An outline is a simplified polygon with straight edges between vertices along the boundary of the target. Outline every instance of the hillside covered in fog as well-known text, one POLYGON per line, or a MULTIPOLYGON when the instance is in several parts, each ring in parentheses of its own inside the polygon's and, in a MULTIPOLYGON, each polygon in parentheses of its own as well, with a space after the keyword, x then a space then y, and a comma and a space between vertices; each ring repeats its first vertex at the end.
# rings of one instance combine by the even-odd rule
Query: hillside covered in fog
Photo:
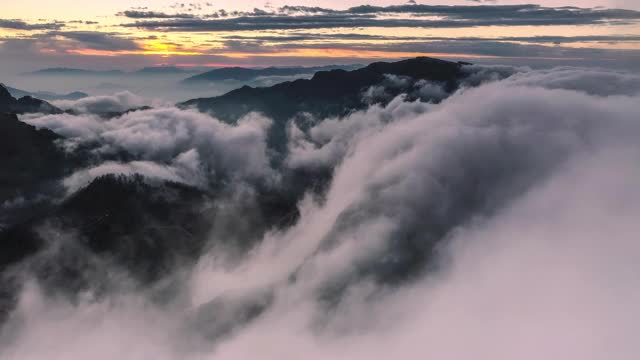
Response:
POLYGON ((636 304, 640 293, 636 265, 640 250, 636 232, 640 212, 639 123, 640 77, 632 72, 568 66, 544 69, 466 63, 420 57, 394 62, 378 62, 352 69, 322 69, 309 77, 262 86, 244 86, 226 93, 174 103, 126 92, 46 101, 0 88, 0 355, 13 359, 148 359, 294 359, 465 358, 519 359, 560 354, 566 359, 632 359, 639 349, 632 339, 638 327, 636 304))

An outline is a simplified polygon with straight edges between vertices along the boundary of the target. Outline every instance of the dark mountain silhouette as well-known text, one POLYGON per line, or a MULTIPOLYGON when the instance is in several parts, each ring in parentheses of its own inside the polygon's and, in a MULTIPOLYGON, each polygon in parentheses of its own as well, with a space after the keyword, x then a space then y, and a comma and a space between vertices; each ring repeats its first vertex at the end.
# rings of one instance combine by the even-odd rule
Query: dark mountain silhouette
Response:
POLYGON ((134 72, 134 74, 139 75, 157 75, 178 74, 190 74, 198 72, 196 71, 173 66, 157 66, 155 67, 146 67, 141 69, 134 72))
POLYGON ((46 208, 43 204, 52 197, 58 196, 62 190, 59 179, 70 174, 73 169, 85 166, 92 160, 89 148, 80 147, 73 152, 66 152, 59 144, 64 138, 47 129, 38 129, 19 120, 17 114, 32 112, 50 114, 60 114, 61 110, 44 101, 27 96, 17 100, 10 95, 6 88, 0 85, 0 229, 20 221, 46 208))
MULTIPOLYGON (((132 108, 122 111, 107 111, 101 112, 95 111, 91 113, 98 116, 104 119, 111 119, 115 118, 120 117, 127 114, 138 111, 143 111, 153 109, 149 106, 142 106, 140 107, 136 107, 132 108)), ((82 113, 72 108, 65 111, 65 113, 72 115, 81 115, 82 113)))
POLYGON ((47 68, 28 73, 25 75, 44 76, 116 76, 125 74, 125 72, 118 70, 111 70, 101 71, 81 69, 71 68, 47 68))
POLYGON ((325 71, 339 69, 351 70, 362 66, 363 65, 328 65, 330 66, 308 67, 279 67, 257 68, 253 68, 231 67, 215 69, 186 79, 182 82, 188 84, 222 81, 250 81, 263 76, 288 76, 306 74, 312 74, 321 71, 325 71))
MULTIPOLYGON (((139 278, 149 280, 154 276, 161 277, 162 271, 179 256, 198 253, 194 243, 203 246, 207 229, 211 231, 211 221, 216 221, 215 232, 247 238, 250 232, 260 232, 296 218, 296 199, 286 194, 275 194, 266 189, 257 194, 255 203, 247 204, 242 213, 251 214, 250 221, 225 212, 203 212, 203 203, 214 199, 200 190, 184 185, 151 181, 138 177, 109 176, 97 179, 86 187, 59 203, 66 195, 61 180, 75 171, 103 161, 134 161, 131 155, 124 153, 98 159, 92 151, 100 143, 84 145, 70 153, 65 152, 60 145, 64 138, 48 130, 40 130, 19 120, 15 112, 44 108, 47 103, 34 98, 28 110, 23 107, 30 102, 18 101, 4 88, 0 88, 2 110, 13 113, 0 113, 0 162, 3 168, 0 177, 0 241, 3 245, 0 258, 0 274, 8 265, 21 261, 43 249, 52 234, 43 234, 37 230, 52 224, 79 232, 77 239, 85 239, 88 253, 108 257, 139 278)), ((106 118, 120 116, 124 113, 105 114, 106 118)), ((223 194, 214 194, 218 199, 223 194)), ((147 110, 143 108, 129 111, 147 110)))
POLYGON ((354 110, 365 108, 368 104, 363 100, 363 93, 367 88, 382 83, 387 75, 404 76, 416 81, 421 79, 441 83, 448 92, 455 90, 464 74, 461 70, 463 64, 424 57, 411 59, 392 63, 378 62, 354 71, 334 70, 317 72, 312 79, 302 79, 278 84, 270 87, 256 88, 245 86, 218 97, 189 100, 179 105, 183 107, 194 107, 224 120, 232 122, 252 111, 260 112, 279 121, 285 121, 298 113, 305 112, 321 117, 344 115, 354 110))
MULTIPOLYGON (((438 84, 445 92, 450 93, 457 89, 460 81, 466 76, 461 67, 466 63, 452 62, 425 57, 420 57, 391 63, 377 62, 356 70, 348 71, 339 69, 327 71, 319 71, 310 79, 302 79, 280 83, 270 87, 256 87, 245 86, 218 97, 194 99, 177 105, 184 108, 193 107, 228 122, 234 122, 250 112, 260 112, 276 121, 270 130, 269 145, 281 154, 286 148, 286 123, 297 114, 308 113, 319 119, 334 116, 344 116, 354 111, 364 109, 371 104, 364 93, 373 86, 383 85, 388 96, 377 101, 383 104, 424 80, 438 84), (406 83, 404 87, 385 86, 385 81, 389 81, 389 76, 394 76, 406 83)), ((415 95, 414 99, 420 98, 425 101, 437 101, 441 99, 415 95)), ((299 125, 304 127, 314 124, 307 121, 299 125)))
POLYGON ((36 129, 35 127, 19 121, 15 114, 0 113, 0 162, 2 166, 2 172, 0 172, 0 194, 8 188, 17 187, 22 184, 32 183, 54 177, 65 157, 61 150, 54 144, 61 137, 47 129, 36 129))
POLYGON ((174 66, 155 66, 151 67, 145 67, 141 69, 133 71, 111 70, 93 70, 70 68, 47 68, 28 73, 25 75, 40 76, 99 76, 104 77, 130 75, 160 75, 183 74, 187 75, 199 72, 199 70, 193 69, 186 69, 174 66))
POLYGON ((34 113, 57 114, 63 113, 63 111, 45 101, 34 98, 30 96, 26 96, 19 99, 14 98, 8 90, 2 85, 0 85, 0 113, 15 113, 19 114, 28 113, 34 113))
POLYGON ((77 100, 90 96, 83 92, 76 91, 66 94, 59 94, 51 92, 43 91, 31 92, 24 90, 13 88, 14 87, 4 86, 10 93, 13 97, 18 98, 24 97, 28 96, 40 99, 52 101, 59 100, 77 100))
POLYGON ((59 94, 51 92, 43 91, 31 92, 14 88, 13 87, 5 86, 5 87, 10 93, 13 97, 18 98, 28 96, 40 99, 52 101, 59 100, 77 100, 90 96, 83 92, 76 91, 66 94, 59 94))
POLYGON ((0 113, 0 163, 2 167, 0 174, 0 213, 0 228, 5 224, 9 224, 22 217, 31 210, 29 203, 43 194, 47 194, 54 190, 56 180, 66 172, 69 164, 73 162, 55 143, 61 137, 47 129, 39 130, 32 126, 19 121, 15 114, 0 113))
MULTIPOLYGON (((258 194, 256 202, 246 204, 229 212, 226 206, 216 207, 216 202, 225 200, 223 195, 204 191, 181 184, 164 181, 154 181, 141 176, 107 175, 98 178, 59 204, 55 205, 23 222, 0 232, 0 285, 7 281, 2 274, 16 264, 26 264, 30 270, 45 286, 71 294, 88 287, 107 286, 110 280, 103 267, 108 266, 110 270, 118 269, 142 286, 150 286, 166 277, 182 265, 193 264, 208 244, 209 236, 215 233, 218 240, 239 249, 239 253, 244 253, 254 244, 236 243, 273 227, 288 225, 295 217, 296 201, 283 194, 275 194, 267 191, 258 194), (73 234, 62 239, 59 234, 73 234), (50 248, 55 243, 55 252, 50 248)), ((0 290, 0 309, 7 299, 0 290)))
POLYGON ((110 273, 119 269, 126 277, 143 285, 148 285, 169 274, 177 266, 188 260, 192 264, 204 246, 207 232, 211 225, 209 215, 201 209, 207 195, 196 189, 178 184, 166 182, 151 183, 138 176, 107 175, 96 179, 87 186, 71 196, 59 205, 50 206, 46 212, 34 215, 27 221, 0 232, 0 285, 0 318, 3 311, 13 306, 15 291, 19 286, 11 276, 11 267, 20 264, 22 272, 28 271, 47 289, 73 296, 78 291, 90 288, 96 290, 110 285, 110 273))

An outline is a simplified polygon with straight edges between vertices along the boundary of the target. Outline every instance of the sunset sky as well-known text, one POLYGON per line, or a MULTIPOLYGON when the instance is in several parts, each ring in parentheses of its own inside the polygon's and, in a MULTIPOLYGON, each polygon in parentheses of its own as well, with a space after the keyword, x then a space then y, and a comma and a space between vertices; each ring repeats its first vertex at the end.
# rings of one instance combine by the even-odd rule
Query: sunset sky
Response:
POLYGON ((422 55, 461 59, 500 59, 502 63, 520 60, 557 62, 568 61, 635 65, 640 55, 640 1, 574 0, 544 0, 523 2, 515 0, 419 1, 356 1, 305 0, 296 2, 239 0, 235 2, 150 0, 79 1, 75 0, 2 0, 0 7, 0 73, 28 71, 46 67, 75 67, 91 69, 129 69, 158 65, 199 66, 229 66, 306 65, 365 62, 380 59, 393 59, 422 55))

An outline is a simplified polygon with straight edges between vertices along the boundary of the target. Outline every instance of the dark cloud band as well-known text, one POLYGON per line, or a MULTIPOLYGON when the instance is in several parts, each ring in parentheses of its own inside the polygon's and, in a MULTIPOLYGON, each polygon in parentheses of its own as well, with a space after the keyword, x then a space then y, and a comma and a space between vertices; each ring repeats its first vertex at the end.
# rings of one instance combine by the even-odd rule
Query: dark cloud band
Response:
POLYGON ((208 17, 181 19, 174 16, 170 19, 162 20, 150 20, 124 24, 123 26, 165 31, 187 31, 192 32, 203 31, 276 30, 371 27, 392 28, 404 27, 445 28, 491 26, 520 26, 622 24, 634 23, 640 20, 640 12, 630 10, 568 7, 555 8, 529 5, 451 6, 407 5, 381 7, 377 6, 364 5, 344 10, 337 10, 313 7, 286 6, 272 12, 256 9, 250 12, 239 12, 231 13, 220 11, 208 17), (402 15, 402 17, 389 18, 388 15, 402 15))
POLYGON ((0 28, 10 29, 17 30, 25 30, 29 31, 38 30, 57 30, 62 28, 66 25, 60 22, 46 23, 32 24, 25 22, 21 20, 12 20, 0 19, 0 28))

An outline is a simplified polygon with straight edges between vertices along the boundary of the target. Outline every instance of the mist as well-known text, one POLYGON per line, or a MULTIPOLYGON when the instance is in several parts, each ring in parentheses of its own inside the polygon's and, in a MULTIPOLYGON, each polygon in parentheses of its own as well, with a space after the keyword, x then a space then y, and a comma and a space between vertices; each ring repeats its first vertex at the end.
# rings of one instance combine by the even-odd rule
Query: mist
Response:
POLYGON ((35 92, 40 91, 46 91, 60 94, 80 91, 93 96, 110 96, 116 93, 130 92, 142 97, 169 102, 175 102, 184 101, 192 98, 218 96, 244 85, 255 86, 270 86, 280 82, 308 78, 314 74, 302 74, 294 76, 266 76, 246 81, 227 80, 202 84, 182 84, 183 80, 199 73, 207 71, 206 68, 201 70, 186 70, 183 74, 160 73, 148 75, 133 73, 124 73, 120 75, 108 75, 76 74, 69 76, 38 74, 6 74, 2 79, 6 85, 23 90, 35 92))
MULTIPOLYGON (((30 270, 34 262, 62 260, 65 247, 57 247, 55 238, 72 242, 76 235, 73 228, 40 228, 51 243, 30 262, 12 267, 11 274, 23 281, 16 304, 0 329, 0 356, 10 359, 300 359, 382 359, 390 357, 456 359, 636 359, 640 352, 635 336, 640 330, 640 282, 636 269, 640 248, 637 236, 640 211, 640 156, 638 111, 640 80, 636 75, 603 69, 558 68, 551 70, 506 67, 478 69, 455 93, 447 97, 437 83, 423 83, 407 91, 424 91, 437 96, 438 102, 411 101, 405 94, 342 117, 319 119, 307 127, 288 121, 285 153, 275 155, 267 140, 275 121, 255 112, 231 124, 191 109, 178 108, 151 95, 127 93, 59 105, 81 110, 77 114, 23 115, 21 121, 65 136, 59 145, 67 149, 89 149, 94 161, 60 181, 68 198, 95 179, 106 174, 143 175, 147 181, 168 180, 212 192, 224 189, 226 217, 217 218, 218 225, 251 216, 244 204, 260 191, 295 192, 286 180, 298 171, 327 171, 330 175, 325 188, 305 187, 295 206, 298 215, 293 222, 260 232, 230 233, 212 231, 202 253, 152 286, 143 286, 120 268, 74 247, 97 271, 86 274, 95 284, 70 297, 50 290, 30 270), (106 108, 119 111, 145 105, 154 106, 107 119, 98 115, 106 108), (250 248, 242 253, 224 242, 226 236, 241 238, 250 248)), ((385 87, 400 86, 395 78, 364 95, 385 94, 385 87)))

